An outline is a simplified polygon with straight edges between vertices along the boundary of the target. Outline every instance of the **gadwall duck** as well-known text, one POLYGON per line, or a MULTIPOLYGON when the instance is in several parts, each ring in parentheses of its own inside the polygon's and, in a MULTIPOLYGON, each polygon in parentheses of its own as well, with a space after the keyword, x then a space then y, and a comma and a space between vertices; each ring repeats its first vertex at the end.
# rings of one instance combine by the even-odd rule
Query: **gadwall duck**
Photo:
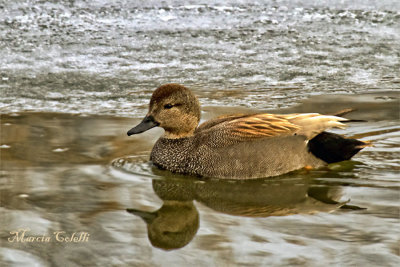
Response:
POLYGON ((221 116, 205 122, 198 126, 200 119, 200 105, 195 95, 187 88, 178 84, 167 84, 159 87, 153 92, 150 102, 149 111, 141 123, 127 132, 128 136, 141 133, 157 126, 162 127, 165 131, 164 135, 158 139, 152 150, 150 159, 157 167, 177 173, 199 176, 236 179, 243 179, 267 177, 280 175, 302 168, 319 168, 328 164, 349 159, 369 144, 359 140, 345 138, 337 134, 325 132, 329 128, 344 128, 347 119, 331 115, 323 115, 316 113, 292 114, 239 114, 221 116))

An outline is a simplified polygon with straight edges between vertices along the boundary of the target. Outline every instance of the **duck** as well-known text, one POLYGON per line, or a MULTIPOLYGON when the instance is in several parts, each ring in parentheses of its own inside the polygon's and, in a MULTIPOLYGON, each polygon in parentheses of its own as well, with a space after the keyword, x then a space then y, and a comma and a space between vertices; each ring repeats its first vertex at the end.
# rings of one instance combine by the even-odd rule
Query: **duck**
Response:
POLYGON ((150 155, 150 161, 158 168, 175 173, 200 177, 208 177, 230 179, 251 179, 277 176, 301 169, 317 169, 332 163, 348 160, 370 143, 359 140, 348 138, 338 134, 326 131, 332 128, 344 128, 349 120, 338 115, 324 115, 317 113, 274 114, 266 113, 240 114, 225 115, 206 121, 199 125, 201 114, 200 102, 188 87, 174 83, 162 85, 155 90, 151 97, 147 114, 141 122, 127 132, 128 136, 142 133, 155 127, 160 127, 164 129, 164 134, 155 142, 150 155))

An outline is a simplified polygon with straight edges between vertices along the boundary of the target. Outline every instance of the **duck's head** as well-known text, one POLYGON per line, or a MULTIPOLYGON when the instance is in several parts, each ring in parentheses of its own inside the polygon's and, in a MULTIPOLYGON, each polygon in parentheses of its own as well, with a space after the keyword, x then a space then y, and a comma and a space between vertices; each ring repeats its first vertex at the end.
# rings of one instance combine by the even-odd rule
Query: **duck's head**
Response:
POLYGON ((153 93, 150 101, 149 110, 142 122, 127 132, 128 136, 146 131, 154 127, 159 126, 165 130, 165 137, 170 138, 179 138, 191 136, 195 130, 200 120, 200 105, 195 95, 187 88, 178 84, 165 84, 156 89, 153 93))

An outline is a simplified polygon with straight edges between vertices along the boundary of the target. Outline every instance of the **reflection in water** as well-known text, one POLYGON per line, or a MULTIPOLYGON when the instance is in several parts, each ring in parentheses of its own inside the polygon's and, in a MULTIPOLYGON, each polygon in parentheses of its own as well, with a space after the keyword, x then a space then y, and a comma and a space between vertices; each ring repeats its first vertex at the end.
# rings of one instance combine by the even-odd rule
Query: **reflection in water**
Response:
POLYGON ((183 201, 165 200, 161 208, 154 212, 148 212, 131 209, 128 209, 129 212, 139 216, 146 222, 149 240, 153 246, 165 249, 167 250, 180 248, 188 244, 194 237, 199 227, 199 215, 197 210, 192 201, 183 201))
POLYGON ((297 214, 313 214, 319 212, 330 212, 342 207, 355 209, 359 207, 345 205, 348 202, 338 202, 342 196, 340 187, 310 186, 306 179, 284 179, 262 180, 264 179, 237 181, 213 180, 215 179, 200 181, 186 177, 182 178, 171 178, 152 179, 153 190, 163 201, 162 207, 154 212, 149 212, 129 208, 127 211, 142 218, 146 222, 149 239, 153 246, 168 250, 180 248, 188 244, 194 237, 199 227, 199 214, 193 202, 195 200, 219 212, 237 216, 256 217, 283 216, 297 214))
POLYGON ((300 266, 398 266, 400 259, 399 245, 400 133, 399 125, 400 51, 399 17, 400 0, 364 1, 287 1, 251 1, 245 0, 209 1, 111 1, 43 1, 0 1, 0 228, 0 266, 188 266, 300 266), (131 139, 126 138, 126 127, 137 123, 147 112, 148 99, 156 86, 174 81, 185 84, 196 92, 203 107, 203 119, 207 120, 221 114, 251 112, 274 108, 276 113, 309 112, 330 113, 346 108, 357 108, 347 118, 367 120, 339 133, 374 142, 374 146, 364 150, 351 162, 330 166, 330 170, 314 171, 272 180, 241 183, 184 180, 156 172, 148 163, 149 152, 160 133, 155 129, 131 139), (48 243, 8 243, 9 231, 29 227, 33 234, 50 234, 61 229, 69 232, 82 231, 90 233, 90 241, 84 244, 48 243), (144 222, 126 211, 128 206, 148 221, 151 239, 159 232, 183 234, 175 245, 168 236, 161 247, 185 247, 167 251, 149 246, 144 222), (309 213, 334 210, 349 198, 354 205, 368 208, 361 211, 344 211, 309 213), (110 164, 114 159, 132 156, 128 161, 110 164), (140 211, 156 210, 163 204, 153 191, 161 197, 165 207, 154 213, 140 211), (298 213, 290 216, 271 216, 285 213, 298 213), (34 113, 30 111, 50 111, 59 113, 34 113), (171 219, 181 221, 169 225, 171 219), (201 227, 195 224, 201 218, 201 227))
MULTIPOLYGON (((333 104, 330 96, 311 98, 302 105, 293 108, 287 112, 316 112, 327 113, 349 107, 356 107, 357 111, 349 114, 349 119, 363 119, 367 122, 353 123, 344 133, 348 136, 357 136, 373 142, 375 146, 364 150, 354 160, 332 165, 327 169, 295 172, 281 177, 248 181, 221 181, 213 179, 201 180, 171 174, 153 167, 149 162, 149 152, 161 132, 154 129, 130 140, 124 130, 139 120, 109 116, 87 116, 57 113, 26 113, 0 114, 0 155, 1 159, 0 186, 0 266, 43 266, 60 263, 66 266, 113 266, 117 265, 138 266, 180 265, 191 261, 195 266, 292 265, 312 265, 316 262, 326 265, 355 266, 372 262, 377 266, 395 266, 399 259, 398 244, 399 143, 400 133, 398 123, 399 106, 396 94, 380 93, 341 97, 333 104), (69 233, 86 232, 90 234, 89 242, 83 244, 49 243, 34 244, 2 242, 9 237, 9 232, 21 228, 30 228, 32 234, 49 235, 60 229, 69 233), (341 208, 360 209, 356 206, 367 208, 363 210, 349 211, 341 208), (127 207, 134 214, 138 217, 126 212, 127 207), (351 206, 345 202, 351 199, 351 206)), ((224 112, 233 113, 234 109, 208 107, 205 120, 224 112)))

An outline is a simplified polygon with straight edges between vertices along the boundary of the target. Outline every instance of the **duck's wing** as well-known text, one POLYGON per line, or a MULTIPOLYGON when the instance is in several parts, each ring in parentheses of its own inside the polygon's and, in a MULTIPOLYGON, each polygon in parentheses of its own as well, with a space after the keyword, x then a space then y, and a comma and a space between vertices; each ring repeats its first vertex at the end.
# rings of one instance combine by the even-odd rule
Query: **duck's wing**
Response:
POLYGON ((341 123, 349 120, 338 116, 330 115, 324 115, 316 113, 296 113, 298 114, 277 115, 285 119, 289 122, 301 128, 295 133, 299 135, 303 135, 309 140, 313 138, 320 133, 331 128, 337 128, 344 129, 347 125, 341 123))
POLYGON ((340 121, 346 121, 347 119, 335 116, 327 115, 323 115, 316 113, 288 114, 284 115, 278 114, 271 114, 265 113, 263 114, 241 115, 224 116, 200 125, 197 131, 208 131, 216 133, 222 132, 225 138, 230 138, 238 140, 242 140, 258 138, 265 138, 285 136, 296 135, 300 135, 305 136, 308 141, 320 133, 332 127, 343 128, 347 126, 340 121))
POLYGON ((225 122, 230 121, 248 116, 250 115, 242 114, 235 114, 233 115, 223 115, 210 120, 206 121, 198 126, 195 132, 198 133, 204 131, 213 127, 214 126, 221 124, 225 122))

